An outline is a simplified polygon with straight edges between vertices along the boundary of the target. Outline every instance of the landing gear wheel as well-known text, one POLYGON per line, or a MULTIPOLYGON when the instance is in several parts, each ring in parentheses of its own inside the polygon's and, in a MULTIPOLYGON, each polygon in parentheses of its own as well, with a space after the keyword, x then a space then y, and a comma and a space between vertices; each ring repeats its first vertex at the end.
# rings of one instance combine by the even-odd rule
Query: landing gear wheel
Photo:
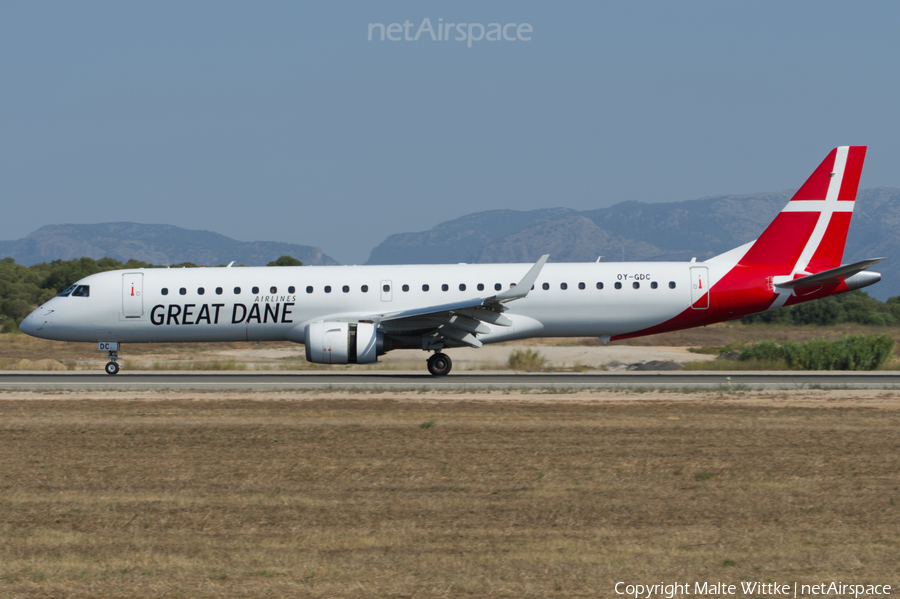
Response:
POLYGON ((452 365, 452 361, 446 354, 440 353, 436 353, 427 360, 428 371, 433 375, 440 376, 446 375, 451 371, 452 365))
POLYGON ((116 375, 119 371, 120 368, 116 362, 111 361, 105 365, 105 370, 108 375, 116 375))

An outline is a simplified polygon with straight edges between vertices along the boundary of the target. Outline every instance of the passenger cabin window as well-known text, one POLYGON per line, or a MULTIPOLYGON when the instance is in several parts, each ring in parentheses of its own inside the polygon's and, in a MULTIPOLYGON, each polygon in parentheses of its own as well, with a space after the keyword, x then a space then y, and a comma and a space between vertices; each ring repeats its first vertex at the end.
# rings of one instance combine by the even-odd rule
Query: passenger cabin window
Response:
POLYGON ((586 287, 585 283, 584 282, 580 282, 578 285, 578 289, 580 290, 584 290, 586 287))
POLYGON ((670 281, 668 285, 670 289, 675 289, 676 287, 676 285, 674 281, 670 281))
POLYGON ((409 285, 405 284, 402 287, 402 291, 404 292, 408 292, 410 288, 409 285))
POLYGON ((616 282, 614 286, 616 290, 617 289, 621 289, 622 287, 622 286, 621 282, 616 282))
POLYGON ((215 291, 217 295, 222 295, 223 293, 223 288, 221 287, 217 287, 215 291))
POLYGON ((459 290, 462 291, 466 291, 466 285, 464 284, 460 284, 459 286, 459 290))
POLYGON ((640 287, 640 283, 636 282, 633 283, 633 288, 635 289, 639 289, 640 287))
POLYGON ((270 293, 273 294, 277 294, 277 287, 273 286, 271 287, 270 288, 270 293))
POLYGON ((306 292, 309 294, 313 293, 314 290, 312 286, 307 286, 306 288, 306 292))
POLYGON ((368 285, 363 285, 361 286, 361 290, 363 293, 367 293, 368 291, 368 285))
MULTIPOLYGON (((65 297, 69 296, 76 288, 78 286, 73 284, 58 294, 58 297, 65 297)), ((163 295, 167 294, 167 290, 163 289, 163 295)))
POLYGON ((564 282, 560 284, 560 288, 563 290, 566 290, 567 288, 567 283, 564 282))
POLYGON ((293 294, 296 292, 296 288, 293 286, 289 286, 288 288, 288 292, 289 294, 293 294))
POLYGON ((423 284, 422 287, 422 291, 424 292, 428 292, 430 288, 428 284, 423 284))
POLYGON ((502 286, 500 283, 496 283, 494 286, 494 290, 497 291, 501 291, 502 287, 502 286))
POLYGON ((484 284, 480 283, 477 286, 477 290, 479 291, 483 291, 485 287, 484 288, 484 284))
POLYGON ((252 288, 252 293, 254 294, 258 294, 259 292, 259 287, 255 286, 253 287, 252 288))
POLYGON ((236 287, 232 290, 235 295, 239 295, 241 293, 241 289, 240 287, 236 287))
POLYGON ((325 286, 324 288, 324 292, 326 293, 330 293, 332 289, 331 286, 325 286))
POLYGON ((89 297, 90 293, 90 289, 88 285, 79 285, 71 294, 72 297, 89 297))
POLYGON ((658 287, 658 283, 654 281, 655 282, 651 282, 651 289, 657 289, 658 287))
POLYGON ((542 284, 542 289, 547 290, 549 290, 549 283, 546 283, 546 282, 542 284))
POLYGON ((385 284, 384 286, 383 284, 383 292, 388 293, 386 292, 390 292, 391 288, 389 284, 385 284))
POLYGON ((180 288, 179 290, 179 294, 183 296, 184 295, 186 295, 186 288, 180 288))
POLYGON ((347 285, 345 285, 342 287, 342 291, 345 293, 349 293, 350 289, 351 288, 347 285))
POLYGON ((442 284, 441 289, 445 292, 449 290, 449 288, 448 284, 442 284))
MULTIPOLYGON (((162 288, 161 291, 161 295, 165 296, 168 295, 168 289, 166 288, 162 288)), ((72 288, 71 288, 65 292, 62 292, 67 295, 69 294, 67 293, 72 291, 71 290, 72 288)), ((62 295, 64 294, 59 294, 62 295)))
POLYGON ((604 288, 604 284, 601 282, 597 282, 596 284, 596 288, 599 290, 601 290, 604 288))
POLYGON ((205 291, 206 290, 202 287, 199 287, 197 291, 198 295, 204 295, 205 291))

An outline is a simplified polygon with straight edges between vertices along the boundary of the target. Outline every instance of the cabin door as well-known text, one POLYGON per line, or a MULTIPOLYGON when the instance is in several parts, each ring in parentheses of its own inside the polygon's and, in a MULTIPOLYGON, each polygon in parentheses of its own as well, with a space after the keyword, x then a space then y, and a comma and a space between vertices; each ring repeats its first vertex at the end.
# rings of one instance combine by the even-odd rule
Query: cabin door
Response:
POLYGON ((143 314, 142 289, 143 273, 128 273, 123 275, 122 299, 123 301, 123 313, 126 318, 140 318, 143 314))
POLYGON ((703 310, 709 308, 709 302, 708 267, 690 267, 691 277, 691 292, 692 308, 696 310, 703 310))

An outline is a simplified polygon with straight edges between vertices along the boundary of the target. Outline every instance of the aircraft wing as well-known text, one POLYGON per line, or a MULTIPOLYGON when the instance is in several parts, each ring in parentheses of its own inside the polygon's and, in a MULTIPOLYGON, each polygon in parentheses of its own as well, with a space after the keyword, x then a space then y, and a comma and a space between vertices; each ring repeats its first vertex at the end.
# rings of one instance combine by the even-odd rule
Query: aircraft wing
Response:
POLYGON ((776 284, 776 287, 780 288, 791 289, 812 286, 817 286, 829 283, 839 283, 844 281, 848 278, 884 260, 886 258, 877 258, 846 265, 776 284))
POLYGON ((512 321, 501 313, 507 309, 504 304, 527 296, 550 255, 543 255, 532 267, 519 283, 493 296, 475 298, 465 301, 374 315, 372 319, 389 329, 433 328, 436 336, 444 337, 474 347, 481 347, 482 343, 476 338, 476 334, 485 334, 491 330, 484 322, 506 327, 512 325, 512 321))

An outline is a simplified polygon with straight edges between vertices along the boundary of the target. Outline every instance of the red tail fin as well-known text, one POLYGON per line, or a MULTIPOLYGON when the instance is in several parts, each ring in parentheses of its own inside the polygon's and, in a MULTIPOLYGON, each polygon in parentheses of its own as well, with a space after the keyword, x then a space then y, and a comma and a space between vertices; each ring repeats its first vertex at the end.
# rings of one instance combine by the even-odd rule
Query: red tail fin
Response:
POLYGON ((747 266, 772 266, 775 274, 806 274, 819 272, 840 266, 866 151, 866 146, 842 146, 832 151, 742 258, 739 264, 747 266))

